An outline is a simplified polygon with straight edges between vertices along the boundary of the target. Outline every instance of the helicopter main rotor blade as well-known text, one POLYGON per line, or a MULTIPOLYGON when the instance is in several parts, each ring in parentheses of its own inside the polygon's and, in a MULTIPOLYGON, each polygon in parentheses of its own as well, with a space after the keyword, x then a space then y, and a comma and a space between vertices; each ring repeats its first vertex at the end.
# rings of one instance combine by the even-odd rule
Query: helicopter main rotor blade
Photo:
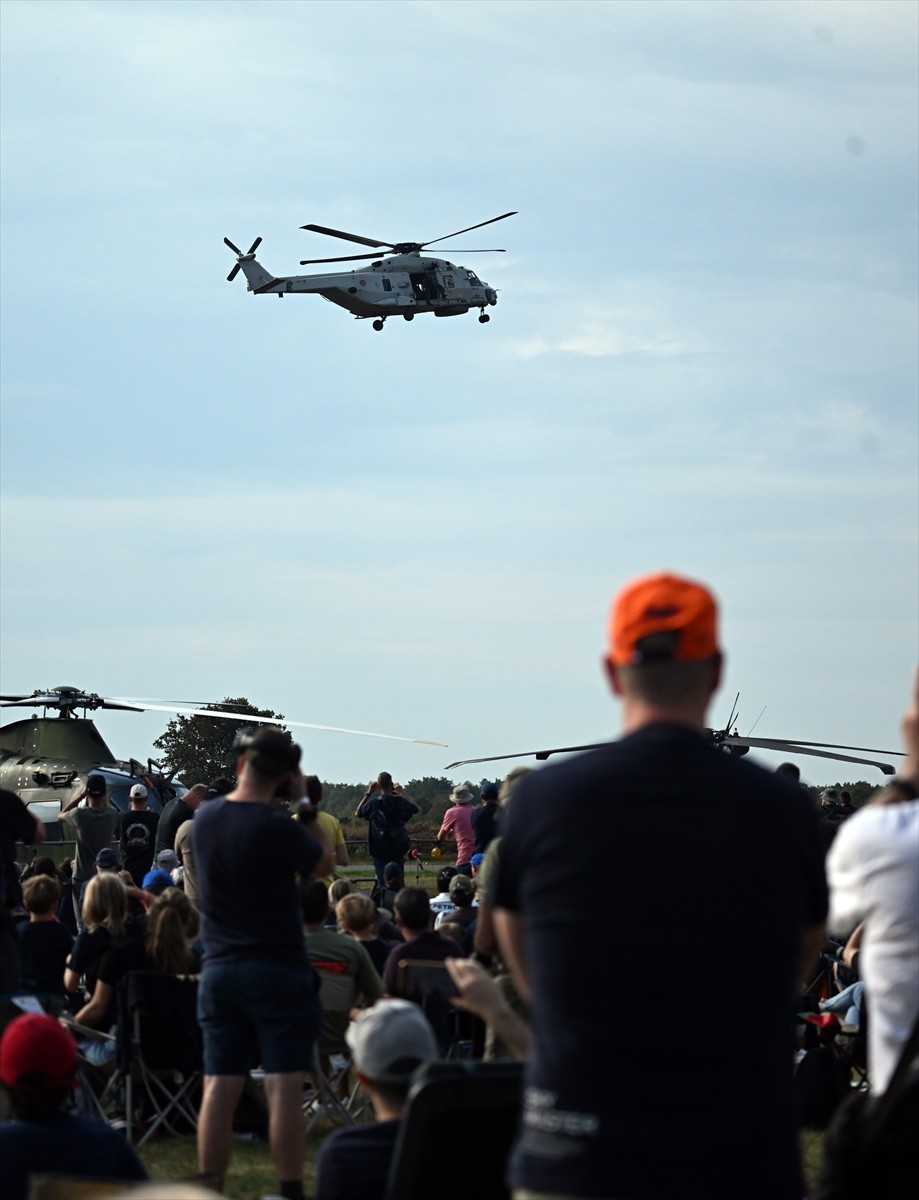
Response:
POLYGON ((888 750, 833 743, 819 743, 804 739, 799 740, 791 739, 778 739, 743 737, 738 736, 736 740, 752 746, 758 746, 762 748, 773 748, 780 749, 786 746, 798 746, 803 745, 817 747, 823 749, 837 749, 857 751, 865 753, 904 756, 904 751, 888 750))
POLYGON ((240 725, 251 724, 271 724, 378 738, 389 740, 396 740, 409 743, 438 746, 446 746, 446 744, 438 741, 380 733, 292 720, 260 716, 255 714, 239 713, 203 708, 185 708, 156 704, 145 704, 143 710, 158 711, 210 718, 232 720, 240 725))
POLYGON ((432 245, 440 241, 446 240, 459 235, 487 225, 507 218, 513 215, 517 215, 517 210, 515 210, 496 217, 465 228, 429 241, 422 243, 422 246, 432 245))
POLYGON ((376 248, 381 248, 393 244, 380 241, 314 224, 308 224, 299 228, 309 231, 312 231, 376 248))
MULTIPOLYGON (((734 745, 785 751, 793 755, 800 754, 834 760, 874 766, 886 775, 895 775, 895 768, 890 764, 863 757, 856 757, 825 749, 814 748, 819 744, 805 745, 783 740, 736 737, 727 737, 719 744, 729 746, 734 745)), ((885 753, 898 754, 902 752, 870 751, 872 753, 885 753)))
POLYGON ((362 261, 378 257, 377 253, 369 254, 358 255, 317 259, 318 260, 300 260, 300 265, 305 265, 355 261, 362 261))
POLYGON ((527 757, 534 757, 538 760, 544 760, 554 754, 569 753, 598 749, 609 744, 607 742, 589 744, 540 750, 533 750, 512 754, 494 755, 457 761, 446 765, 444 769, 448 770, 468 765, 527 757))

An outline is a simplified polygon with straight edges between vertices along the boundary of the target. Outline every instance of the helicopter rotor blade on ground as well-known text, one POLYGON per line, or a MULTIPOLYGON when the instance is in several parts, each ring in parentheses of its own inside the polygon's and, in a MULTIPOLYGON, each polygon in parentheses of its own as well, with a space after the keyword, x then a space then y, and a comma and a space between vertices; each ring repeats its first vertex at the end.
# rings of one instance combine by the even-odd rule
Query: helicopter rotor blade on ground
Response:
POLYGON ((41 692, 36 692, 26 696, 0 696, 0 707, 57 708, 63 711, 76 708, 120 710, 141 712, 145 710, 140 706, 96 695, 79 692, 71 692, 67 693, 52 690, 41 692))
POLYGON ((415 738, 313 723, 309 723, 281 718, 274 718, 245 713, 235 713, 227 711, 204 708, 188 708, 150 703, 143 706, 143 710, 158 711, 209 718, 233 720, 241 725, 250 724, 271 724, 340 733, 435 746, 446 746, 446 744, 435 740, 415 738))
MULTIPOLYGON (((716 746, 735 746, 786 751, 790 754, 801 754, 874 766, 887 776, 896 773, 890 764, 871 759, 829 752, 835 750, 860 750, 866 753, 902 756, 902 752, 831 744, 813 743, 802 744, 788 740, 756 738, 726 735, 721 731, 708 730, 709 735, 716 746)), ((596 743, 509 754, 495 755, 456 761, 446 765, 445 770, 488 762, 528 757, 544 760, 554 754, 582 752, 599 748, 609 743, 596 743)))
POLYGON ((527 757, 534 757, 538 760, 544 760, 554 754, 569 753, 598 749, 608 744, 607 742, 596 743, 540 750, 533 750, 511 754, 494 755, 457 761, 446 765, 444 769, 448 770, 468 765, 473 765, 486 762, 499 761, 527 757))
POLYGON ((895 768, 890 764, 862 757, 857 757, 815 748, 788 741, 776 742, 766 739, 757 739, 726 737, 719 744, 729 746, 733 745, 786 751, 791 755, 800 754, 834 760, 874 766, 886 775, 895 775, 895 768))
POLYGON ((808 740, 742 737, 738 736, 737 741, 751 746, 770 749, 781 749, 792 746, 797 747, 803 745, 829 750, 836 749, 857 751, 865 753, 902 756, 904 752, 895 750, 888 750, 834 743, 819 743, 808 740))
POLYGON ((300 227, 301 229, 320 233, 376 248, 381 248, 392 245, 391 243, 375 240, 326 227, 314 224, 308 224, 300 227))

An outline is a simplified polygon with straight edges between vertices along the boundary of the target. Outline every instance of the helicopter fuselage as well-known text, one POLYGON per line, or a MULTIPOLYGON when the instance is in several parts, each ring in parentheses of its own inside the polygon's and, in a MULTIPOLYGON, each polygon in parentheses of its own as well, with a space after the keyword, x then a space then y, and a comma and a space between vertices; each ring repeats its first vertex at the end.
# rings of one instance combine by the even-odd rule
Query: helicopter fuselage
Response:
POLYGON ((431 312, 442 317, 465 314, 472 308, 483 309, 497 303, 497 293, 467 268, 448 261, 415 254, 402 254, 383 258, 357 270, 319 275, 274 277, 252 255, 241 256, 240 265, 247 278, 249 291, 259 295, 305 293, 314 293, 351 312, 358 318, 383 318, 399 315, 410 321, 418 312, 431 312))
POLYGON ((147 787, 149 808, 157 813, 173 795, 185 793, 186 788, 176 780, 167 780, 142 769, 139 763, 117 759, 91 720, 71 718, 65 719, 36 717, 0 727, 0 786, 17 794, 35 818, 44 824, 46 842, 62 841, 64 833, 57 819, 59 811, 83 791, 90 773, 104 776, 110 805, 122 813, 130 808, 129 792, 133 784, 142 783, 147 787))

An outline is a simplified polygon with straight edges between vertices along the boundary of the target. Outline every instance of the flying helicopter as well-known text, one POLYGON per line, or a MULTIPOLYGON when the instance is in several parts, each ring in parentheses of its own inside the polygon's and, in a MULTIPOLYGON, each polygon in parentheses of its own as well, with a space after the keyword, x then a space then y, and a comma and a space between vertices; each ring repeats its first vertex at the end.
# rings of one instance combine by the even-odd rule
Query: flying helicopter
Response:
POLYGON ((106 697, 64 685, 27 694, 0 695, 0 707, 36 709, 29 718, 0 727, 0 787, 16 792, 37 819, 45 824, 46 841, 61 841, 63 832, 57 818, 60 809, 83 792, 90 772, 105 777, 109 803, 121 812, 128 811, 130 787, 141 782, 147 787, 149 808, 158 813, 172 797, 182 795, 187 789, 168 768, 150 758, 145 765, 134 759, 120 760, 114 754, 87 713, 101 709, 139 712, 158 711, 234 721, 240 728, 253 724, 275 724, 440 746, 439 742, 261 716, 225 710, 106 697))
MULTIPOLYGON (((746 755, 751 748, 781 751, 790 757, 805 755, 873 766, 886 775, 894 775, 895 767, 888 763, 863 757, 855 757, 839 752, 845 750, 857 751, 863 754, 878 754, 902 757, 903 752, 882 750, 837 744, 820 743, 796 739, 757 738, 739 735, 737 731, 739 693, 737 693, 728 721, 723 729, 706 729, 705 733, 716 749, 738 756, 746 755)), ((446 765, 445 770, 488 762, 530 757, 543 761, 555 754, 582 752, 601 748, 609 742, 597 742, 588 744, 559 747, 461 760, 446 765)))
MULTIPOLYGON (((433 312, 436 317, 463 315, 473 308, 480 309, 479 322, 485 325, 490 319, 485 307, 497 305, 497 291, 478 278, 474 271, 446 260, 420 254, 423 248, 517 214, 510 212, 425 242, 390 243, 314 224, 303 225, 302 229, 371 247, 376 252, 301 261, 300 266, 374 259, 367 267, 321 275, 273 276, 255 258, 255 252, 263 239, 258 236, 245 254, 225 236, 224 242, 238 257, 227 278, 231 282, 241 268, 248 282, 248 290, 258 295, 269 294, 315 293, 351 312, 358 319, 374 318, 372 327, 379 333, 390 316, 401 315, 405 321, 412 321, 417 313, 433 312), (378 258, 379 250, 391 250, 390 257, 378 258)), ((467 250, 461 253, 504 253, 503 249, 467 250)))

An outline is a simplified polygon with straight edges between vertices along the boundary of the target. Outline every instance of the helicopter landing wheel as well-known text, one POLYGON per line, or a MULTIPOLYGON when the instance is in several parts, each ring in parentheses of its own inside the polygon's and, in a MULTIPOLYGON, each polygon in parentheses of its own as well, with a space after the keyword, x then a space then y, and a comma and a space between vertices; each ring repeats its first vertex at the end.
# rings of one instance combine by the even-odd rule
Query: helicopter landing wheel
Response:
POLYGON ((373 329, 377 331, 382 331, 384 327, 384 319, 377 319, 373 321, 373 329))
POLYGON ((407 312, 402 314, 405 321, 409 322, 413 320, 415 315, 413 312, 407 312))
POLYGON ((478 319, 479 323, 488 323, 490 320, 490 316, 482 311, 478 319))

